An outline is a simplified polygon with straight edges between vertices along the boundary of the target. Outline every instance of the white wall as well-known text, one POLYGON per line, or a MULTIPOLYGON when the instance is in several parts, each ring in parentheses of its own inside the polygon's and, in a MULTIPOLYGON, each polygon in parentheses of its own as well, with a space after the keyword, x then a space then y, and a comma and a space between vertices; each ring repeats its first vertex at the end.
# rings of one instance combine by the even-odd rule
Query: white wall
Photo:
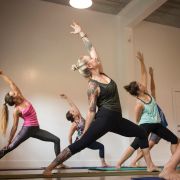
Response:
MULTIPOLYGON (((70 69, 72 64, 76 62, 78 57, 86 53, 86 49, 78 36, 70 34, 71 29, 70 25, 74 19, 79 22, 87 33, 95 46, 103 62, 105 71, 109 75, 116 80, 117 78, 115 69, 116 51, 116 20, 115 16, 86 10, 82 11, 76 10, 72 8, 38 0, 31 0, 27 1, 21 0, 3 0, 0 6, 0 20, 1 24, 0 33, 0 68, 12 78, 20 88, 27 99, 31 101, 36 109, 41 127, 57 135, 61 140, 62 149, 68 145, 67 137, 70 124, 65 119, 65 114, 68 109, 67 104, 59 98, 59 93, 67 93, 75 102, 85 117, 87 108, 87 99, 86 92, 87 82, 80 76, 78 72, 72 72, 70 69)), ((1 166, 29 166, 45 166, 54 158, 53 145, 49 143, 42 142, 33 139, 29 139, 15 150, 4 157, 0 162, 1 166), (19 163, 16 161, 22 161, 19 163)), ((100 139, 100 142, 103 142, 106 148, 106 156, 108 161, 116 160, 120 153, 124 142, 129 141, 116 135, 110 134, 100 139), (109 148, 109 142, 114 142, 114 140, 118 143, 113 143, 109 148)), ((85 150, 71 158, 67 164, 72 165, 99 165, 98 151, 85 150)), ((1 99, 1 103, 3 103, 3 98, 8 89, 6 84, 1 81, 0 91, 1 99)), ((0 137, 0 147, 3 147, 7 142, 7 138, 0 137)), ((10 120, 9 131, 12 124, 12 110, 10 113, 10 120)), ((21 119, 20 124, 23 124, 21 119)))

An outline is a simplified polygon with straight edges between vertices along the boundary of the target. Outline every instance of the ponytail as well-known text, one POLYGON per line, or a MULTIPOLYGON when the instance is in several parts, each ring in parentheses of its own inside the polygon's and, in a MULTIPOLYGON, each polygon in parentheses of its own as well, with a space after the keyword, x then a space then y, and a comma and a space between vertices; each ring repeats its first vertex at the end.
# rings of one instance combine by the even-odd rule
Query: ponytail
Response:
POLYGON ((4 103, 1 110, 0 125, 0 133, 4 135, 6 134, 7 127, 8 123, 8 117, 9 113, 8 112, 8 108, 6 104, 7 103, 4 103))

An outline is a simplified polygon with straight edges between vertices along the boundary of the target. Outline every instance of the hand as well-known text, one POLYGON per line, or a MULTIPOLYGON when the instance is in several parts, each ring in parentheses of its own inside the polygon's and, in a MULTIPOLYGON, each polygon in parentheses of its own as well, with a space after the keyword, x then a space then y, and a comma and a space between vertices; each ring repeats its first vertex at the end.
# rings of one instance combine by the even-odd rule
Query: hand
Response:
POLYGON ((144 60, 143 53, 142 53, 139 51, 138 51, 136 56, 138 60, 139 58, 140 62, 143 62, 144 60))
POLYGON ((81 32, 81 28, 76 22, 72 22, 74 23, 70 26, 75 30, 70 33, 74 34, 77 34, 81 32))
POLYGON ((60 97, 64 99, 67 99, 67 96, 64 94, 60 94, 60 97))
POLYGON ((152 77, 153 73, 153 68, 151 67, 149 67, 149 73, 152 77))

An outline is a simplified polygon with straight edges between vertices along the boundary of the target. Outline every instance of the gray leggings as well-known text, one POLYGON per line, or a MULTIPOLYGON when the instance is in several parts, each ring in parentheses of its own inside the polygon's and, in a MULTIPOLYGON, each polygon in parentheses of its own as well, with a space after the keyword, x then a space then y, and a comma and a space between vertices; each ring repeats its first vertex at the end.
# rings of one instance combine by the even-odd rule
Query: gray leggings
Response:
POLYGON ((8 153, 14 149, 26 140, 30 138, 30 137, 38 139, 43 141, 52 142, 54 143, 54 149, 56 156, 60 153, 60 139, 56 136, 47 131, 40 129, 39 126, 23 126, 19 133, 17 135, 12 142, 7 148, 4 148, 0 150, 0 159, 8 153))

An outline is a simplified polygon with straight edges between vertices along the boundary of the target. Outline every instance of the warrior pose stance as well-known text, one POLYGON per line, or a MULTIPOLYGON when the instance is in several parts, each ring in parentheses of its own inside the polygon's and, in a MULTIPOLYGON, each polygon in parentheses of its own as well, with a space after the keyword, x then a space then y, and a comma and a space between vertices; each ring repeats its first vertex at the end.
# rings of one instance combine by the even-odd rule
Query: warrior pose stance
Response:
POLYGON ((152 171, 156 169, 156 168, 151 159, 148 146, 148 140, 147 133, 141 128, 137 125, 130 121, 122 117, 121 108, 117 86, 115 82, 109 77, 103 73, 102 65, 94 47, 86 35, 81 28, 77 23, 72 23, 74 24, 70 26, 74 29, 73 34, 78 34, 84 43, 90 55, 90 56, 84 55, 78 60, 77 64, 72 66, 73 70, 78 70, 81 75, 85 77, 88 81, 88 88, 87 92, 89 103, 89 107, 87 113, 85 127, 81 139, 70 145, 61 152, 58 156, 44 171, 44 175, 50 175, 52 170, 59 164, 63 162, 69 158, 76 153, 91 145, 91 144, 104 135, 108 132, 112 132, 123 136, 130 137, 138 137, 140 144, 142 150, 148 167, 148 171, 152 171), (98 107, 98 111, 96 113, 96 106, 98 107))
POLYGON ((31 103, 27 100, 26 100, 22 94, 22 93, 15 83, 6 75, 0 70, 0 76, 9 86, 11 90, 6 94, 5 98, 5 102, 3 105, 2 114, 1 125, 0 127, 1 133, 5 134, 8 123, 8 106, 6 105, 13 106, 14 106, 13 118, 14 118, 13 124, 8 141, 7 145, 2 149, 0 151, 0 158, 1 158, 14 149, 26 140, 31 137, 38 139, 43 141, 52 142, 54 143, 54 147, 55 155, 57 156, 60 152, 60 139, 56 136, 47 131, 40 129, 39 124, 35 110, 31 103), (25 121, 21 129, 17 135, 15 136, 16 131, 18 126, 19 118, 21 118, 25 121))
MULTIPOLYGON (((151 94, 152 95, 155 100, 156 98, 155 83, 154 79, 153 70, 151 66, 149 69, 150 80, 150 84, 151 94)), ((158 144, 161 139, 159 136, 153 133, 151 133, 149 140, 149 148, 151 149, 157 144, 158 144)), ((130 165, 131 167, 135 167, 137 166, 137 162, 143 157, 143 154, 141 150, 137 150, 137 155, 133 160, 130 165)), ((159 106, 157 106, 161 121, 161 124, 165 127, 167 127, 168 123, 167 124, 166 118, 163 112, 159 106)), ((120 167, 122 163, 120 161, 120 167)))
MULTIPOLYGON (((60 96, 67 101, 70 106, 70 108, 66 114, 66 119, 72 123, 69 132, 69 137, 68 135, 69 144, 72 144, 72 138, 73 134, 77 131, 77 136, 75 142, 78 141, 81 137, 84 130, 85 124, 85 120, 82 116, 78 108, 69 97, 64 94, 61 94, 60 96)), ((108 166, 106 162, 105 161, 105 149, 103 144, 96 141, 86 148, 88 148, 94 150, 99 150, 99 155, 101 162, 102 167, 106 167, 108 166)))
MULTIPOLYGON (((177 147, 178 142, 178 138, 168 129, 162 125, 161 120, 158 109, 158 107, 153 96, 150 95, 147 90, 147 73, 146 68, 144 62, 144 58, 142 53, 138 52, 137 54, 137 58, 140 62, 141 66, 141 83, 134 81, 130 83, 130 84, 124 87, 131 95, 136 97, 137 98, 137 102, 135 108, 135 119, 136 121, 139 125, 141 127, 146 131, 148 135, 152 132, 155 134, 171 143, 171 152, 174 153, 177 147)), ((136 138, 135 139, 131 145, 127 149, 120 160, 118 162, 116 166, 118 168, 133 154, 135 150, 137 150, 140 146, 139 140, 140 139, 136 138)))

